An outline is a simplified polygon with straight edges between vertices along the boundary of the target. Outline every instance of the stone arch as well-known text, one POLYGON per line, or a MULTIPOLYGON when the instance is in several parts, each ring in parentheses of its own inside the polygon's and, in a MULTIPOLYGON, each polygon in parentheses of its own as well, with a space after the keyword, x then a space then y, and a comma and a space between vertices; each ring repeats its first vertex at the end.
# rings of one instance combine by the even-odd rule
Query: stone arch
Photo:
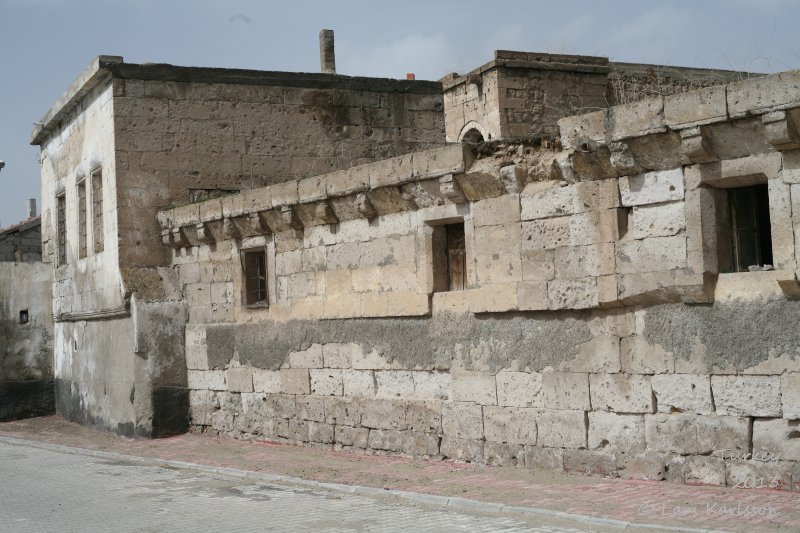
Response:
POLYGON ((470 121, 464 125, 458 137, 458 142, 472 144, 476 144, 490 140, 491 140, 491 135, 487 133, 481 124, 475 121, 470 121))

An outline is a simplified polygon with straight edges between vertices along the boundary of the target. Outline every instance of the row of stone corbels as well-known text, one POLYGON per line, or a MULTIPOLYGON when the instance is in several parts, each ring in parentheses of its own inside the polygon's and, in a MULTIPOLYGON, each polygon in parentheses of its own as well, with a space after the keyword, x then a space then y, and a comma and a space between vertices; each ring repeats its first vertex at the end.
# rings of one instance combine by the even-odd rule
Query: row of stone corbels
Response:
POLYGON ((741 157, 753 154, 795 149, 800 148, 800 71, 792 71, 774 75, 752 78, 729 84, 668 96, 661 96, 586 114, 562 119, 558 123, 564 152, 556 160, 565 180, 572 182, 627 176, 650 170, 660 170, 741 157))
POLYGON ((527 175, 523 168, 512 165, 505 167, 499 172, 468 172, 474 158, 471 147, 460 144, 452 144, 445 147, 401 156, 323 175, 273 185, 159 212, 163 243, 174 248, 178 248, 257 235, 266 235, 287 230, 336 223, 357 218, 373 218, 380 215, 441 205, 464 203, 521 191, 527 175))

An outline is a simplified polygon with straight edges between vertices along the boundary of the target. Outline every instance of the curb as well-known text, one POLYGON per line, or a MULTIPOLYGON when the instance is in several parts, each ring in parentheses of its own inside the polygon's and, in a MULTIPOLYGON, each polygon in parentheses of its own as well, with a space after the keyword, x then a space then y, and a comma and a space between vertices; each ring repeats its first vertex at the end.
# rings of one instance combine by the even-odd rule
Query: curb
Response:
POLYGON ((521 516, 528 519, 543 516, 576 522, 585 525, 612 527, 624 530, 646 529, 656 531, 665 531, 687 533, 718 533, 718 530, 691 528, 629 522, 620 520, 603 518, 533 507, 514 506, 457 497, 451 497, 392 489, 381 489, 373 487, 322 482, 289 476, 250 471, 227 467, 218 467, 180 461, 138 456, 73 447, 0 435, 0 443, 16 446, 26 446, 71 455, 78 455, 103 459, 124 461, 145 466, 177 469, 217 475, 234 480, 255 480, 263 482, 279 482, 303 487, 370 497, 392 497, 414 503, 472 513, 521 516))

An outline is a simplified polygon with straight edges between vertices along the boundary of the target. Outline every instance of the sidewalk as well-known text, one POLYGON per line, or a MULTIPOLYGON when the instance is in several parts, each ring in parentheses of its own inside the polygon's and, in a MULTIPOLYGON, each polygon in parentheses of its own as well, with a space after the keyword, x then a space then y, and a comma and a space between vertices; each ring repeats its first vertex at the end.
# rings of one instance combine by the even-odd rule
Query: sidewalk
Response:
MULTIPOLYGON (((489 467, 443 461, 430 461, 396 457, 358 455, 317 448, 207 437, 191 434, 156 440, 127 439, 66 422, 56 416, 0 424, 0 435, 92 450, 274 474, 317 481, 469 499, 509 506, 520 506, 622 521, 638 525, 655 524, 669 527, 739 532, 774 531, 800 531, 800 493, 792 492, 688 486, 657 482, 605 479, 538 472, 517 468, 489 467)), ((601 529, 586 525, 588 530, 601 529)))

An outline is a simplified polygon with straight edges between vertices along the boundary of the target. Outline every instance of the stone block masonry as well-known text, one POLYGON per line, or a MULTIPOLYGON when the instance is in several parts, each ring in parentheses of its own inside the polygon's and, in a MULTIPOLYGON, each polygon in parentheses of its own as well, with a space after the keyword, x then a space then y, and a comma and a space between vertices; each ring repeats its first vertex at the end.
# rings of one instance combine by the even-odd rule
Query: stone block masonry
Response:
MULTIPOLYGON (((798 421, 798 306, 793 240, 783 234, 798 232, 792 215, 793 151, 693 163, 659 126, 665 103, 643 102, 641 117, 627 108, 567 121, 573 135, 592 135, 592 143, 574 153, 498 143, 478 155, 458 144, 431 150, 159 213, 164 243, 170 246, 180 286, 191 295, 186 344, 191 347, 191 415, 193 430, 237 437, 315 444, 364 453, 401 454, 637 478, 728 485, 775 475, 790 490, 799 460, 791 436, 798 421), (782 228, 772 233, 786 269, 732 273, 723 267, 725 224, 720 192, 707 184, 724 182, 726 186, 770 182, 769 213, 782 228), (267 259, 268 306, 249 310, 242 302, 241 250, 264 249, 267 259), (445 291, 436 257, 446 252, 438 228, 453 224, 463 227, 464 289, 445 291)), ((703 129, 709 154, 742 151, 759 142, 760 129, 717 148, 713 144, 729 119, 708 117, 703 129)))

